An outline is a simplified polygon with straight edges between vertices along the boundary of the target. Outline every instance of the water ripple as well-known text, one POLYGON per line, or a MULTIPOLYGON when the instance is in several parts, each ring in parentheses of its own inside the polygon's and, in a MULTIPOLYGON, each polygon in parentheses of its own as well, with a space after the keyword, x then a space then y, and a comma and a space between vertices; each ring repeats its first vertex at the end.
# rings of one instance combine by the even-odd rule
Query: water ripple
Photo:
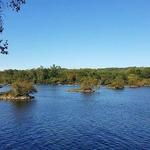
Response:
POLYGON ((23 150, 21 149, 30 150, 32 149, 37 150, 63 150, 61 149, 70 150, 150 150, 150 128, 149 124, 150 120, 150 88, 128 89, 121 91, 116 91, 104 88, 100 91, 91 95, 85 95, 78 93, 67 93, 68 86, 38 86, 39 91, 36 95, 36 100, 28 103, 22 103, 0 102, 0 150, 23 150))

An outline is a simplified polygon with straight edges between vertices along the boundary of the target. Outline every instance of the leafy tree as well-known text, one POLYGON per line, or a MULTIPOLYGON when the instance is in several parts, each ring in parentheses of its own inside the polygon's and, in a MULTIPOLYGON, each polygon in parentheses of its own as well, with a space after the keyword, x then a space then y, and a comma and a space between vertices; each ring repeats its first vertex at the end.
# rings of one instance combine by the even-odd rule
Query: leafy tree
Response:
POLYGON ((51 72, 50 73, 51 77, 58 77, 59 74, 61 70, 61 67, 59 66, 57 66, 53 64, 54 65, 50 67, 51 72))
POLYGON ((80 87, 83 92, 92 92, 96 90, 96 89, 100 87, 100 82, 96 79, 89 77, 85 77, 81 79, 80 83, 80 87))
POLYGON ((67 80, 71 83, 69 84, 73 83, 76 83, 77 79, 77 75, 76 72, 72 71, 69 71, 67 74, 67 80))
POLYGON ((142 86, 142 83, 140 79, 137 75, 133 74, 130 74, 128 77, 128 85, 131 87, 138 87, 142 86))
POLYGON ((119 89, 123 89, 125 84, 124 80, 120 77, 116 77, 111 83, 112 84, 108 85, 110 88, 119 89))
POLYGON ((150 68, 142 68, 141 71, 141 77, 144 78, 148 78, 146 79, 150 78, 150 68))
POLYGON ((16 96, 29 96, 29 94, 36 92, 36 90, 32 83, 33 82, 25 81, 17 81, 13 83, 12 86, 12 93, 16 96))

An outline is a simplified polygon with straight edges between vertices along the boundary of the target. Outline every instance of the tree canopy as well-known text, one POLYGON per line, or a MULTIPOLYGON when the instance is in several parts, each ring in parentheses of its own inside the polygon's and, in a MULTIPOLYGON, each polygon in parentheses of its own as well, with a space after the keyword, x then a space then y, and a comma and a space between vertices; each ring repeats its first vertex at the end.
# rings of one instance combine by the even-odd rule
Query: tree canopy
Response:
POLYGON ((138 68, 134 67, 128 68, 117 68, 97 69, 70 69, 62 68, 59 66, 54 65, 48 68, 40 67, 36 69, 26 70, 9 70, 1 71, 0 74, 0 84, 5 83, 7 84, 11 84, 17 80, 25 80, 30 81, 36 84, 78 84, 82 86, 83 87, 87 84, 94 81, 100 81, 101 85, 104 85, 109 87, 113 87, 117 89, 119 88, 123 88, 125 86, 135 87, 144 86, 150 86, 150 68, 143 68, 145 67, 138 68), (83 83, 85 84, 80 84, 83 83))

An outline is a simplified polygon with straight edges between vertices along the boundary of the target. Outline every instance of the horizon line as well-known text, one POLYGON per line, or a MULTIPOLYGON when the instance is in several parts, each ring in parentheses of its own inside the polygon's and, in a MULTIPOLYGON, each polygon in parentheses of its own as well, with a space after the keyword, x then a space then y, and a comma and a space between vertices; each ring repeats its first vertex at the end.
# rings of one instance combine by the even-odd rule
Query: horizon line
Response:
POLYGON ((85 69, 120 69, 135 68, 150 68, 150 66, 127 66, 119 67, 115 66, 109 67, 80 67, 76 68, 72 67, 62 67, 63 66, 53 64, 53 65, 52 65, 50 66, 48 67, 40 65, 39 67, 35 67, 20 69, 22 68, 14 68, 0 69, 0 71, 11 70, 29 70, 41 68, 47 69, 51 69, 49 68, 52 67, 54 65, 56 66, 58 66, 62 68, 63 69, 73 70, 74 68, 74 70, 85 69))

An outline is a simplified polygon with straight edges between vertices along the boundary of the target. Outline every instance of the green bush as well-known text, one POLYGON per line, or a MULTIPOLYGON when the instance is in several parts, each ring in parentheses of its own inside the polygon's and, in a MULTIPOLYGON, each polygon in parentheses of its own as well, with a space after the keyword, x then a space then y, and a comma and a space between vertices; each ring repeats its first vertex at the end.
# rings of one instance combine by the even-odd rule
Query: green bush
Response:
POLYGON ((17 81, 13 83, 12 86, 12 93, 16 96, 27 96, 32 93, 36 92, 36 91, 35 87, 34 87, 32 82, 26 81, 17 81))
POLYGON ((125 83, 123 79, 119 77, 115 78, 111 83, 111 84, 108 85, 108 87, 116 89, 123 89, 125 85, 125 83))
POLYGON ((100 83, 99 80, 89 77, 85 77, 83 78, 82 78, 80 82, 80 86, 81 90, 86 91, 90 90, 88 91, 94 91, 98 88, 100 87, 100 83))

